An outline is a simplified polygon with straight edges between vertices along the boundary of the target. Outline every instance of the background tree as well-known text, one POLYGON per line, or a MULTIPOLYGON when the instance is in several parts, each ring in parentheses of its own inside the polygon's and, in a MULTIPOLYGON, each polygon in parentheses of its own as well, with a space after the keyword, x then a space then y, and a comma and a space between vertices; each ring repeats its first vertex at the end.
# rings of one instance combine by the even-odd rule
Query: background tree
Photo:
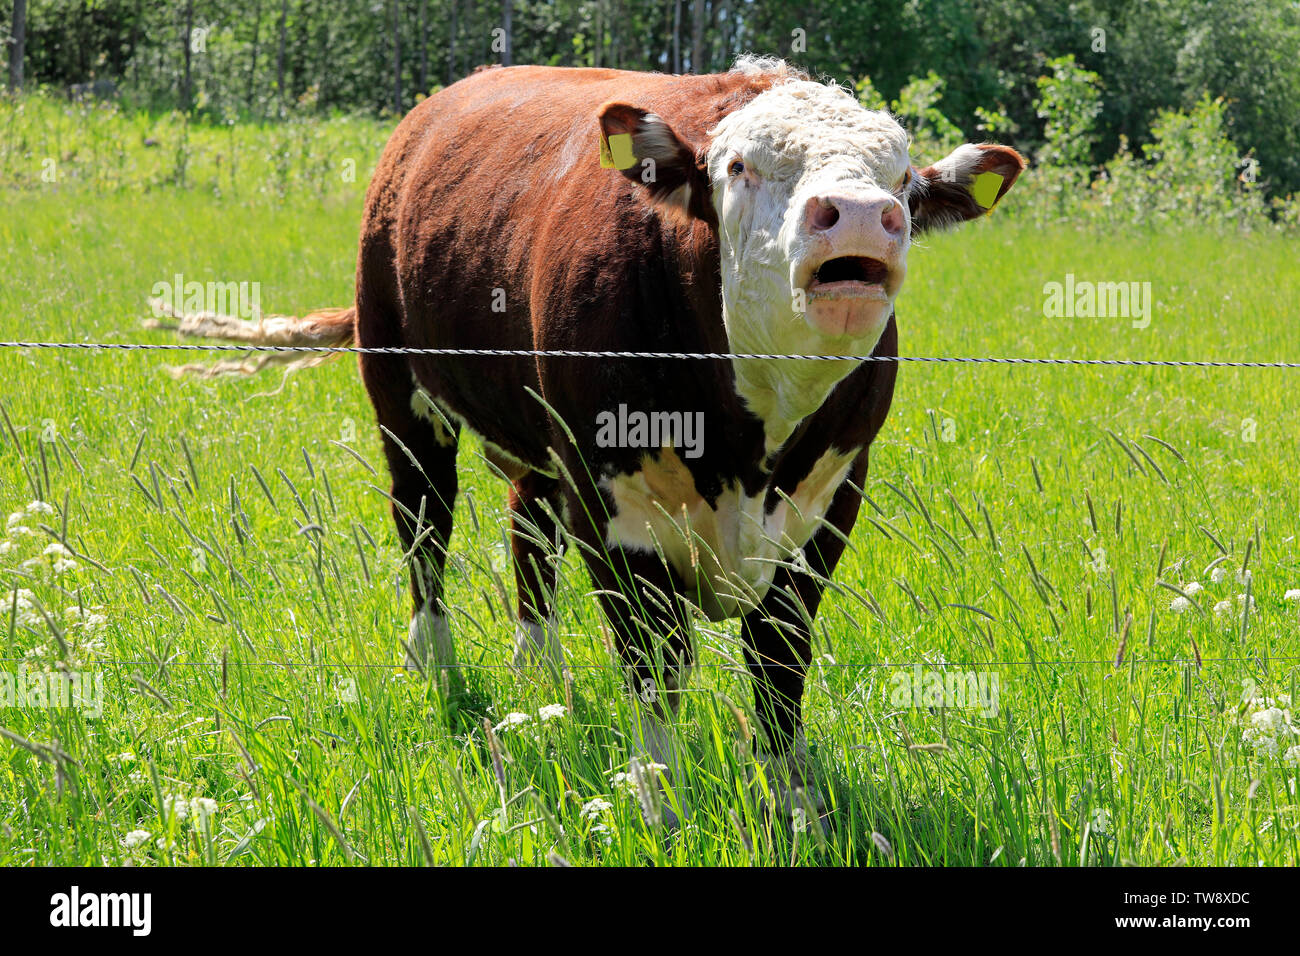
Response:
POLYGON ((18 90, 22 88, 24 81, 24 67, 26 24, 26 0, 14 0, 12 15, 12 32, 10 42, 9 69, 9 85, 11 89, 18 90))
POLYGON ((0 0, 9 56, 9 86, 46 84, 58 88, 100 79, 114 82, 130 106, 152 110, 187 109, 199 120, 241 113, 264 118, 308 102, 319 111, 401 112, 439 80, 449 84, 482 64, 529 63, 667 71, 720 69, 742 52, 782 55, 817 76, 855 85, 868 76, 873 90, 888 104, 933 72, 941 79, 941 99, 929 105, 969 137, 989 132, 994 115, 1025 151, 1037 154, 1046 142, 1048 118, 1038 115, 1039 78, 1054 74, 1050 63, 1072 55, 1077 68, 1095 74, 1102 107, 1088 132, 1087 157, 1094 168, 1116 154, 1122 137, 1139 156, 1161 111, 1192 110, 1204 95, 1223 98, 1225 129, 1257 160, 1262 186, 1271 195, 1300 190, 1300 4, 1270 0, 1239 0, 1226 6, 1201 0, 1072 0, 784 0, 241 0, 239 0, 0 0), (191 30, 210 28, 204 51, 190 49, 191 30))

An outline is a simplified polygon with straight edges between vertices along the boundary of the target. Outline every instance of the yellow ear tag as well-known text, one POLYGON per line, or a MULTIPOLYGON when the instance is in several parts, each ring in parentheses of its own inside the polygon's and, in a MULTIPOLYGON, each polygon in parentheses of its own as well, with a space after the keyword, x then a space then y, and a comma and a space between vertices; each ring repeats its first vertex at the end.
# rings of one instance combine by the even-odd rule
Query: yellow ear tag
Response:
POLYGON ((619 133, 606 138, 602 136, 600 146, 600 164, 602 168, 613 168, 621 170, 627 169, 635 165, 637 160, 633 152, 631 134, 619 133))
POLYGON ((975 177, 970 187, 970 192, 979 206, 989 211, 996 201, 999 190, 1004 180, 1002 175, 992 172, 984 172, 975 177))

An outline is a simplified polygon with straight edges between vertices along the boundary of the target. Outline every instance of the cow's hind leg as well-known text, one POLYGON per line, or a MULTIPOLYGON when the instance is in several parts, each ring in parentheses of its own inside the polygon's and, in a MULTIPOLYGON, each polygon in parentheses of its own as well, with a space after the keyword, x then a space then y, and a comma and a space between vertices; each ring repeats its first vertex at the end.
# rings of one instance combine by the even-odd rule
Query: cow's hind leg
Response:
POLYGON ((442 600, 445 562, 452 529, 454 504, 458 486, 456 463, 459 426, 440 415, 425 392, 416 387, 408 362, 401 356, 363 355, 362 375, 375 407, 391 479, 391 508, 398 535, 408 559, 413 610, 406 642, 406 667, 425 673, 442 668, 454 686, 460 685, 452 636, 442 600))
POLYGON ((554 609, 554 598, 558 575, 555 559, 559 546, 554 510, 558 505, 558 480, 531 471, 513 483, 509 500, 511 527, 510 539, 518 600, 513 664, 520 671, 531 665, 542 664, 551 677, 561 678, 564 670, 563 649, 559 640, 554 609))

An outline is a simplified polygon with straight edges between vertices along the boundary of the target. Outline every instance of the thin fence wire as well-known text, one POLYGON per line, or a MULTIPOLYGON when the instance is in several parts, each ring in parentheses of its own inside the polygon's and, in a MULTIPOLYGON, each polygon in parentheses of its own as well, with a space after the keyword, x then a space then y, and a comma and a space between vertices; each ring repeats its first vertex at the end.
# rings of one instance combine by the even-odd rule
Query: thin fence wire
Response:
MULTIPOLYGON (((954 662, 915 661, 907 662, 844 663, 813 660, 807 670, 818 668, 843 669, 865 669, 956 668, 1101 665, 1118 668, 1134 665, 1232 663, 1300 662, 1300 656, 1245 656, 1241 657, 1133 658, 1127 658, 1117 663, 1114 659, 1078 660, 1021 660, 954 662)), ((396 663, 358 663, 247 661, 184 661, 103 659, 85 662, 87 666, 136 666, 163 669, 170 667, 223 667, 314 668, 330 670, 411 670, 404 665, 396 663)), ((426 670, 521 670, 514 664, 451 663, 425 665, 426 670)), ((568 670, 625 670, 627 665, 620 663, 565 663, 568 670)), ((742 665, 694 662, 690 669, 739 670, 742 665)), ((789 670, 789 664, 744 664, 743 669, 748 670, 755 667, 789 670)), ((0 658, 0 664, 34 663, 26 658, 0 658)), ((541 665, 531 665, 531 669, 537 669, 541 665)))
POLYGON ((174 352, 352 354, 494 357, 640 359, 707 360, 780 360, 906 363, 1148 367, 1243 368, 1298 369, 1300 361, 1261 361, 1061 358, 1041 357, 839 355, 769 353, 622 351, 506 349, 445 349, 393 347, 265 345, 198 343, 97 343, 0 341, 0 349, 30 349, 76 351, 149 351, 174 352))

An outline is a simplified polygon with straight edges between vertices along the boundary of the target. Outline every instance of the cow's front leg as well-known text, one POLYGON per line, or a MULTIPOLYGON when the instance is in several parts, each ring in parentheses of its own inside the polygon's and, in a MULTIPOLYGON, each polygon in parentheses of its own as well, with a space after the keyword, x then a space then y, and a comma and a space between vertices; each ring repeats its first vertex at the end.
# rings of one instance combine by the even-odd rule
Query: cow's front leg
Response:
POLYGON ((785 564, 779 568, 760 606, 742 618, 747 664, 752 677, 759 730, 755 751, 774 794, 777 811, 790 823, 793 811, 804 803, 796 800, 795 789, 804 788, 807 801, 820 816, 823 808, 809 773, 802 707, 806 673, 811 659, 810 625, 818 610, 824 588, 844 551, 844 543, 854 524, 862 500, 852 486, 862 487, 867 467, 867 454, 864 449, 850 472, 850 480, 839 488, 824 519, 833 529, 822 527, 803 548, 802 571, 785 564))
MULTIPOLYGON (((657 556, 614 550, 607 558, 616 575, 604 569, 595 578, 604 585, 600 599, 625 668, 625 674, 630 694, 634 699, 634 755, 657 779, 660 774, 676 789, 684 782, 680 743, 676 730, 676 722, 693 655, 688 618, 675 595, 678 586, 657 556)), ((676 827, 678 818, 660 789, 659 794, 663 820, 669 827, 676 827)), ((679 805, 685 806, 684 798, 678 790, 679 805)))
POLYGON ((803 788, 816 813, 822 809, 807 767, 807 748, 803 726, 802 703, 806 673, 811 657, 811 640, 800 607, 811 617, 820 599, 821 588, 807 575, 777 575, 785 581, 773 584, 761 606, 743 617, 746 661, 752 677, 756 715, 759 725, 754 751, 774 796, 775 809, 789 824, 794 810, 802 804, 795 799, 795 789, 803 788))

